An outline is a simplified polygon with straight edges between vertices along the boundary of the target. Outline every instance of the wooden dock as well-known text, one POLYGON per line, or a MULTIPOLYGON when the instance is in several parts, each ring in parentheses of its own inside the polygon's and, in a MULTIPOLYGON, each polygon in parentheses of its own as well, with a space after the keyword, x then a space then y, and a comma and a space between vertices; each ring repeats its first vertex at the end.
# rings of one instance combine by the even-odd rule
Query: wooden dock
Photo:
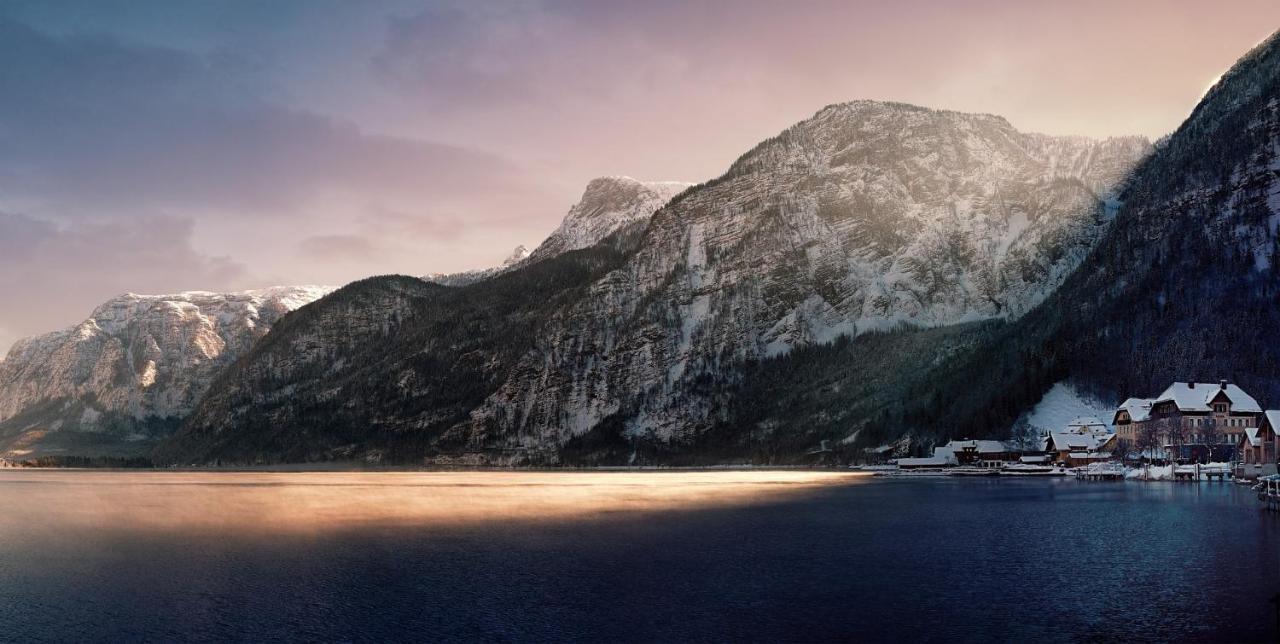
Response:
POLYGON ((1173 469, 1173 476, 1175 481, 1196 481, 1200 480, 1202 476, 1210 480, 1226 481, 1230 474, 1230 470, 1229 466, 1223 465, 1205 465, 1195 464, 1193 465, 1175 465, 1173 469))
POLYGON ((1125 471, 1123 465, 1116 463, 1106 462, 1108 463, 1093 463, 1083 467, 1076 468, 1075 472, 1077 480, 1092 481, 1120 481, 1124 479, 1125 475, 1125 471))
POLYGON ((1265 509, 1273 511, 1280 511, 1280 476, 1276 475, 1271 475, 1260 478, 1254 488, 1258 493, 1259 500, 1263 502, 1265 509))

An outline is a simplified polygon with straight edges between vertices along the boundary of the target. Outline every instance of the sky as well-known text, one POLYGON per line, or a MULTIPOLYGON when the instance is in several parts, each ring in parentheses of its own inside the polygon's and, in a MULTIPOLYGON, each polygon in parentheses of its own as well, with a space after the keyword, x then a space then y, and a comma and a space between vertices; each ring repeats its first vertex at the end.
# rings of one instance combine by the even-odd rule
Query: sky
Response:
POLYGON ((448 272, 496 264, 518 244, 535 245, 553 229, 592 177, 621 174, 643 179, 701 181, 714 177, 751 146, 832 103, 872 98, 1005 116, 1018 129, 1056 134, 1161 136, 1177 127, 1209 85, 1239 57, 1280 25, 1280 4, 1270 0, 999 1, 903 0, 872 2, 810 0, 458 2, 366 1, 0 0, 0 356, 16 338, 65 327, 86 318, 97 304, 117 294, 254 288, 279 284, 340 284, 373 274, 448 272))

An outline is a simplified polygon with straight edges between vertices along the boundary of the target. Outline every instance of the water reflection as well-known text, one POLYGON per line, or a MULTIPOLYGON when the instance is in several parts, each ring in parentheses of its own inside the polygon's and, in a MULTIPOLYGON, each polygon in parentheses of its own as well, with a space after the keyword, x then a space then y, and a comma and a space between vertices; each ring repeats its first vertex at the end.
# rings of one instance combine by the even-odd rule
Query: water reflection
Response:
POLYGON ((0 471, 0 535, 91 528, 110 530, 174 530, 254 532, 323 532, 370 525, 462 525, 498 521, 539 521, 622 513, 701 508, 767 501, 834 484, 846 484, 865 478, 851 473, 794 471, 635 472, 179 472, 47 471, 0 471))

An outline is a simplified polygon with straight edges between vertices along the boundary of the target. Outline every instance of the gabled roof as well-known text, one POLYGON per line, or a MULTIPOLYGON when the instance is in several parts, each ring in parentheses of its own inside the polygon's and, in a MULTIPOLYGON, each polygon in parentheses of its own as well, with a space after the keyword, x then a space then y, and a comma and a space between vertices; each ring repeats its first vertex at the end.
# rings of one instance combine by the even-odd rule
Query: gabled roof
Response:
POLYGON ((1255 427, 1246 427, 1244 435, 1240 439, 1242 444, 1247 441, 1249 445, 1256 447, 1261 445, 1261 440, 1258 435, 1259 429, 1255 427))
POLYGON ((1114 434, 1099 436, 1091 434, 1082 434, 1071 432, 1053 432, 1046 436, 1045 443, 1046 451, 1088 451, 1095 450, 1110 441, 1114 434))
POLYGON ((1280 431, 1280 410, 1267 410, 1265 413, 1265 419, 1272 429, 1273 432, 1280 431))
POLYGON ((963 441, 952 440, 943 448, 950 449, 953 453, 971 449, 980 454, 996 454, 1011 451, 1006 444, 1000 441, 990 440, 961 440, 963 441))
POLYGON ((1149 399, 1135 398, 1129 398, 1120 405, 1113 416, 1113 422, 1120 411, 1127 411, 1132 422, 1141 422, 1147 420, 1150 413, 1153 401, 1149 399))
POLYGON ((1067 424, 1067 431, 1078 433, 1107 433, 1109 430, 1109 426, 1098 418, 1093 416, 1077 417, 1067 424))
POLYGON ((1156 399, 1155 403, 1173 401, 1180 411, 1193 411, 1208 412, 1213 399, 1220 393, 1224 393, 1231 403, 1233 412, 1258 413, 1262 411, 1257 401, 1234 384, 1220 384, 1175 382, 1156 399))

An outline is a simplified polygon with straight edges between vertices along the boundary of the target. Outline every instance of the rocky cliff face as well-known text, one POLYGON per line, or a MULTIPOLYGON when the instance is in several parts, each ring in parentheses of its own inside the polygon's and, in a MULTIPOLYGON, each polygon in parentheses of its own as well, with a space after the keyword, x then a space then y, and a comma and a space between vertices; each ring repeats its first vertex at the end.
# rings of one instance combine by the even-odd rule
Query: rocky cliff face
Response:
MULTIPOLYGON (((1015 319, 1042 300, 1088 253, 1111 220, 1116 192, 1130 168, 1151 149, 1144 139, 1089 140, 1020 133, 1000 118, 865 101, 832 106, 745 154, 721 178, 684 191, 649 218, 611 215, 585 198, 553 239, 567 248, 592 238, 595 221, 633 221, 592 248, 554 256, 561 270, 605 248, 609 262, 592 262, 589 281, 548 287, 533 269, 549 262, 524 262, 501 277, 459 289, 456 295, 485 334, 503 329, 498 347, 428 340, 440 313, 416 314, 378 348, 383 374, 328 380, 321 363, 282 369, 283 353, 256 350, 216 387, 170 448, 184 458, 245 457, 232 443, 253 435, 252 401, 288 391, 271 410, 271 425, 288 452, 255 442, 252 458, 325 457, 298 447, 315 438, 314 399, 297 392, 344 396, 351 424, 379 426, 379 434, 328 436, 322 442, 360 454, 416 434, 418 452, 434 459, 558 462, 566 444, 588 440, 691 446, 720 422, 746 364, 841 336, 901 325, 931 327, 984 319, 1015 319), (443 412, 434 400, 449 389, 467 389, 471 401, 443 412), (464 344, 467 365, 483 364, 483 378, 451 380, 464 344), (555 307, 535 298, 539 288, 555 296, 555 307), (395 393, 392 407, 370 403, 395 393)), ((614 203, 653 203, 630 182, 611 180, 594 185, 614 203)), ((431 294, 416 311, 456 308, 431 294)), ((937 340, 962 348, 978 341, 971 333, 937 340)), ((324 346, 331 361, 366 351, 324 346)), ((272 346, 288 346, 292 329, 277 328, 272 346)), ((339 317, 315 324, 344 324, 339 317)), ((923 357, 929 348, 911 343, 923 357)))
POLYGON ((908 105, 860 102, 832 106, 745 154, 723 177, 684 193, 655 214, 637 251, 624 266, 595 284, 586 296, 556 318, 504 385, 474 412, 465 430, 476 446, 535 451, 560 445, 610 419, 623 418, 627 436, 661 442, 691 441, 715 424, 721 404, 706 392, 735 377, 733 365, 787 352, 796 347, 901 324, 936 326, 995 317, 1017 317, 1045 298, 1086 255, 1110 221, 1107 203, 1128 171, 1150 151, 1147 141, 1138 138, 1101 141, 1022 134, 1000 117, 930 110, 908 105))
POLYGON ((319 287, 282 287, 237 293, 191 292, 158 296, 127 294, 100 305, 89 318, 72 328, 18 341, 0 365, 0 434, 9 452, 23 453, 75 433, 96 433, 104 443, 115 439, 146 442, 154 431, 173 428, 195 405, 220 370, 240 356, 282 316, 326 294, 330 289, 319 287))

